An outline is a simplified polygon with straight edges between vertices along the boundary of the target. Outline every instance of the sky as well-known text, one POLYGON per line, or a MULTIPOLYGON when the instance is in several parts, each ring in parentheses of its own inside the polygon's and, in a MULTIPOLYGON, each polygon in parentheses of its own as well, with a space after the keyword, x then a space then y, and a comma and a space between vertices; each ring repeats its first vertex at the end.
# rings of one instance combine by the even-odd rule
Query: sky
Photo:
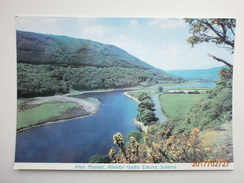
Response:
POLYGON ((211 54, 228 61, 228 62, 233 63, 233 54, 225 49, 217 47, 215 44, 209 43, 204 43, 194 46, 194 48, 189 44, 187 44, 186 40, 190 35, 189 30, 189 26, 183 19, 147 18, 101 18, 58 17, 38 17, 18 16, 16 19, 16 29, 18 30, 27 31, 46 34, 61 35, 77 38, 87 39, 99 42, 105 44, 111 44, 117 46, 143 61, 155 67, 165 70, 196 69, 206 69, 220 66, 224 66, 224 64, 213 59, 206 54, 211 54))

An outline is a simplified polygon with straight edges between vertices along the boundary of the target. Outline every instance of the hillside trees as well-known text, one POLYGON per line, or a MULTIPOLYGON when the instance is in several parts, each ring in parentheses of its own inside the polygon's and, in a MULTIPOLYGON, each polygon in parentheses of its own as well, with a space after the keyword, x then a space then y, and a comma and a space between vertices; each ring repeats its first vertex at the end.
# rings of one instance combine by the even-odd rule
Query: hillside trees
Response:
MULTIPOLYGON (((138 86, 139 85, 147 80, 151 84, 156 82, 155 79, 156 77, 163 81, 166 76, 162 72, 150 70, 145 70, 138 68, 109 67, 102 67, 86 66, 82 67, 76 66, 71 66, 49 65, 51 64, 43 65, 37 65, 22 63, 17 63, 17 68, 18 97, 27 97, 46 96, 50 95, 68 93, 70 89, 81 90, 110 89, 114 89, 130 87, 138 86)), ((171 82, 178 81, 177 77, 172 77, 171 82)))
POLYGON ((82 39, 78 39, 65 36, 50 35, 21 31, 17 31, 17 58, 18 70, 17 74, 18 86, 18 97, 28 97, 43 96, 66 93, 71 89, 80 90, 110 89, 130 87, 146 84, 148 85, 163 82, 184 82, 184 79, 172 75, 154 67, 140 60, 134 56, 115 46, 104 44, 94 41, 82 39))
MULTIPOLYGON (((200 129, 206 129, 215 127, 232 119, 232 85, 233 65, 223 59, 217 57, 213 55, 209 54, 209 56, 216 60, 221 62, 230 67, 228 68, 224 68, 219 71, 220 79, 217 83, 217 87, 208 94, 207 100, 201 102, 195 105, 191 112, 189 114, 185 125, 196 127, 200 129)), ((235 41, 235 37, 236 19, 185 19, 185 23, 189 23, 190 27, 190 33, 193 35, 188 38, 187 42, 193 46, 200 43, 205 42, 209 43, 210 42, 214 43, 217 46, 225 48, 233 53, 234 53, 235 41)))

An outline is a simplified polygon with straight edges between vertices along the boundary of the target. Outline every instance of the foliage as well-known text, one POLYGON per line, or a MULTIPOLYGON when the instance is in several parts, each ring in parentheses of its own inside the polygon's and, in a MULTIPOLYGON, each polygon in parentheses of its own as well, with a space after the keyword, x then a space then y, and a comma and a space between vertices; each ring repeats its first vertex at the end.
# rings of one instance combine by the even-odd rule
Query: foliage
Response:
MULTIPOLYGON (((202 143, 201 139, 206 139, 207 131, 204 131, 205 137, 203 138, 199 138, 200 131, 203 130, 216 128, 218 126, 231 120, 232 110, 232 68, 220 70, 220 76, 221 80, 218 81, 217 86, 206 94, 197 94, 185 95, 189 97, 198 96, 204 96, 204 100, 200 100, 195 104, 191 104, 190 112, 184 116, 177 116, 169 119, 164 123, 160 124, 150 125, 147 132, 144 136, 144 142, 139 142, 138 138, 132 134, 129 135, 130 140, 126 145, 121 134, 119 140, 120 143, 114 143, 121 147, 117 153, 115 149, 111 149, 109 155, 112 159, 112 163, 188 163, 193 161, 218 160, 228 160, 232 161, 232 150, 231 139, 226 139, 229 140, 223 143, 228 147, 221 146, 215 147, 206 142, 202 143)), ((149 99, 145 93, 136 94, 138 99, 141 96, 142 101, 149 99)), ((176 95, 165 94, 161 96, 178 96, 176 95)), ((177 95, 182 97, 183 95, 177 95)), ((221 139, 225 140, 226 138, 221 139)))
POLYGON ((221 79, 217 84, 217 87, 213 90, 208 93, 208 97, 207 100, 204 100, 200 102, 193 107, 186 120, 186 125, 191 126, 197 127, 202 130, 216 127, 231 120, 232 118, 232 68, 227 68, 229 69, 222 69, 224 70, 220 71, 221 79))
MULTIPOLYGON (((190 32, 193 36, 189 37, 187 41, 189 43, 193 45, 198 44, 203 42, 207 42, 207 43, 211 42, 215 44, 219 47, 222 47, 227 49, 228 50, 232 51, 234 54, 235 36, 236 20, 234 19, 185 19, 185 22, 190 24, 190 32)), ((232 64, 227 61, 210 54, 207 55, 218 61, 223 63, 228 66, 232 68, 233 66, 232 64)))
MULTIPOLYGON (((206 94, 204 100, 199 101, 193 105, 187 115, 179 118, 171 124, 168 124, 171 122, 166 122, 165 126, 161 126, 166 130, 169 126, 174 131, 179 131, 181 132, 185 131, 190 132, 193 128, 197 128, 201 130, 212 129, 226 122, 231 121, 232 117, 232 68, 225 68, 220 71, 220 78, 222 79, 217 82, 217 86, 206 94)), ((167 101, 162 101, 163 108, 168 115, 169 113, 166 107, 167 101)), ((169 94, 160 97, 165 97, 170 96, 169 94)), ((205 94, 199 94, 195 96, 201 96, 205 94)), ((194 94, 186 96, 194 96, 194 94)), ((172 106, 167 108, 172 109, 172 106)), ((174 99, 170 100, 171 101, 174 99)))
MULTIPOLYGON (((203 146, 198 136, 199 130, 195 128, 191 133, 184 132, 182 135, 177 132, 172 135, 170 130, 164 131, 165 130, 159 131, 155 131, 154 126, 150 126, 147 133, 144 139, 144 143, 140 145, 134 136, 130 137, 130 143, 128 143, 126 147, 125 144, 122 145, 115 142, 119 147, 122 146, 124 147, 123 152, 120 147, 119 153, 118 151, 117 155, 115 149, 111 149, 109 155, 112 159, 112 163, 189 163, 193 161, 202 161, 207 159, 211 159, 213 158, 211 153, 212 149, 208 147, 203 146)), ((120 143, 123 143, 123 138, 124 137, 120 136, 120 143)))
POLYGON ((93 41, 83 39, 79 39, 62 36, 48 35, 21 31, 17 31, 17 59, 19 63, 46 64, 73 65, 86 66, 109 67, 135 67, 143 69, 152 69, 153 67, 133 56, 129 54, 125 51, 117 47, 112 45, 108 45, 93 41))
POLYGON ((159 87, 158 88, 158 92, 160 92, 160 94, 163 90, 163 87, 161 86, 159 87))
POLYGON ((103 155, 98 154, 91 156, 91 158, 89 159, 89 163, 110 163, 111 161, 111 159, 109 155, 103 155))
POLYGON ((67 93, 71 90, 84 90, 105 89, 129 87, 140 85, 146 85, 172 81, 177 82, 184 82, 184 79, 174 76, 159 69, 157 69, 142 61, 123 50, 113 45, 107 45, 93 41, 81 39, 77 39, 64 36, 47 35, 21 31, 17 31, 17 42, 18 82, 18 96, 22 97, 45 96, 63 93, 67 93))
POLYGON ((197 90, 193 91, 189 91, 188 94, 199 94, 201 93, 197 90))
POLYGON ((140 108, 138 109, 139 113, 137 115, 136 119, 141 122, 143 122, 143 124, 147 126, 155 123, 158 121, 158 118, 156 117, 154 112, 145 108, 140 108))
POLYGON ((154 104, 151 98, 149 96, 149 98, 142 100, 138 106, 140 107, 138 108, 145 108, 151 111, 154 111, 154 104))
POLYGON ((142 102, 142 101, 147 99, 151 99, 151 97, 145 93, 143 91, 143 93, 139 95, 138 100, 142 102))
MULTIPOLYGON (((156 81, 160 80, 164 80, 165 76, 161 72, 150 70, 145 70, 138 68, 107 67, 98 67, 90 66, 80 67, 70 66, 48 65, 34 65, 30 64, 18 63, 17 67, 18 97, 50 96, 51 95, 67 93, 71 90, 87 90, 102 89, 121 88, 137 86, 138 85, 146 80, 152 83, 158 82, 156 81)), ((172 80, 176 80, 173 77, 172 80)))
POLYGON ((113 134, 114 145, 115 143, 123 154, 124 156, 124 158, 128 159, 126 155, 125 146, 122 134, 118 132, 118 134, 117 132, 114 136, 113 134))
POLYGON ((154 104, 150 96, 147 94, 143 92, 131 92, 129 93, 133 95, 132 96, 137 98, 140 102, 138 106, 138 113, 136 119, 141 122, 146 126, 151 125, 157 122, 158 120, 159 119, 155 116, 154 109, 154 104))
POLYGON ((184 22, 189 23, 190 27, 190 33, 193 35, 188 38, 187 42, 193 45, 198 44, 203 42, 207 42, 207 43, 211 42, 219 46, 225 47, 233 52, 234 52, 234 46, 235 40, 234 42, 236 24, 236 20, 234 19, 219 19, 221 18, 215 19, 198 19, 186 18, 184 22))
POLYGON ((137 141, 137 142, 141 143, 143 140, 143 138, 145 134, 144 132, 136 131, 132 131, 125 136, 127 137, 125 138, 130 139, 130 137, 134 137, 137 141))

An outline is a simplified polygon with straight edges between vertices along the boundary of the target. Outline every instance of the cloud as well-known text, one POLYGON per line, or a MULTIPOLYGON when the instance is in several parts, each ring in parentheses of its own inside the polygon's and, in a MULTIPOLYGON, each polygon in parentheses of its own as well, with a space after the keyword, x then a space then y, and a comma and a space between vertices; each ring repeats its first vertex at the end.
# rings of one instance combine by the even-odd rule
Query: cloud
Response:
POLYGON ((182 47, 183 46, 179 44, 175 44, 175 45, 166 46, 160 50, 159 51, 158 53, 161 55, 167 54, 170 55, 175 56, 181 54, 183 54, 184 51, 182 51, 186 48, 182 47))
POLYGON ((92 35, 102 36, 110 29, 108 28, 103 26, 97 25, 91 25, 93 26, 86 27, 81 30, 81 31, 83 34, 92 35))
POLYGON ((181 19, 155 19, 151 21, 151 23, 150 21, 148 25, 151 26, 159 26, 160 29, 174 29, 186 26, 186 23, 181 19))
POLYGON ((172 70, 176 69, 185 68, 189 67, 189 65, 195 65, 191 63, 190 64, 191 59, 189 59, 190 50, 186 47, 180 44, 172 44, 174 45, 170 45, 162 47, 158 51, 159 58, 161 58, 162 64, 162 69, 168 70, 172 70))
POLYGON ((143 44, 134 40, 132 37, 127 36, 123 34, 113 37, 109 43, 110 44, 114 45, 124 50, 130 54, 142 60, 145 60, 146 57, 145 57, 148 53, 148 48, 143 44))
POLYGON ((117 41, 126 41, 130 39, 128 36, 122 34, 115 37, 116 42, 117 41))

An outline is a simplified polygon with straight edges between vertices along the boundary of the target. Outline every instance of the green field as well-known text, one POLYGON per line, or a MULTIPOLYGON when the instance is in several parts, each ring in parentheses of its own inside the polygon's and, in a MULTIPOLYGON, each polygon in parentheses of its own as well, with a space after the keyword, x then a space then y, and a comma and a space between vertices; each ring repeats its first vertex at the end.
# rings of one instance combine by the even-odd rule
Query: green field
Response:
MULTIPOLYGON (((73 107, 77 107, 78 105, 77 103, 69 102, 65 103, 45 103, 37 106, 20 112, 21 111, 18 111, 17 118, 17 129, 22 128, 20 127, 25 127, 39 123, 44 122, 49 119, 55 117, 59 116, 68 109, 73 107)), ((18 104, 22 102, 18 100, 18 104)))
POLYGON ((69 90, 69 93, 72 94, 80 93, 80 91, 78 90, 69 90))
POLYGON ((17 105, 19 105, 29 100, 27 99, 18 99, 17 101, 17 105))
POLYGON ((166 116, 171 117, 185 116, 189 111, 191 108, 195 103, 196 102, 206 97, 206 94, 204 93, 200 93, 202 94, 164 94, 159 97, 161 107, 166 115, 166 116))

